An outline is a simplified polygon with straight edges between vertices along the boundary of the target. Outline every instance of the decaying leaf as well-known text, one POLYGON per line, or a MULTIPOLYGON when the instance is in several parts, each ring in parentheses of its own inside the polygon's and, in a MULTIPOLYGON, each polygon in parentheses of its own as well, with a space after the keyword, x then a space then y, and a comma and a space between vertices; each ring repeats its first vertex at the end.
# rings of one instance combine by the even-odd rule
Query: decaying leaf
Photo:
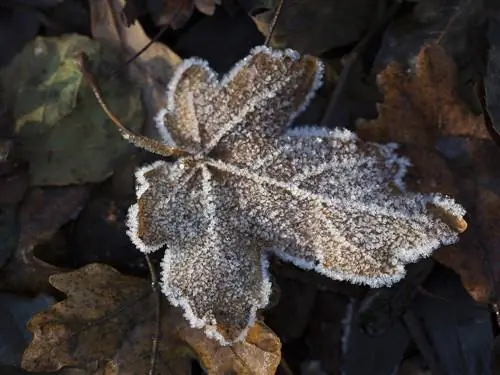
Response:
MULTIPOLYGON (((404 191, 403 179, 409 161, 395 154, 395 144, 382 145, 362 142, 349 131, 307 127, 286 131, 287 127, 307 105, 321 83, 323 64, 311 56, 301 56, 294 50, 277 51, 261 46, 254 49, 220 81, 204 60, 188 59, 178 68, 168 87, 168 106, 158 114, 158 128, 165 144, 177 146, 187 154, 171 164, 160 160, 137 171, 137 202, 129 210, 129 235, 136 246, 146 254, 167 246, 162 265, 162 290, 172 304, 183 307, 186 317, 194 327, 204 327, 207 334, 225 345, 244 339, 255 319, 257 310, 267 305, 271 288, 268 273, 268 257, 271 253, 304 269, 312 269, 333 279, 362 283, 375 287, 392 284, 405 276, 405 264, 429 255, 442 244, 450 244, 458 241, 458 232, 465 230, 464 209, 454 201, 439 194, 415 194, 404 191)), ((167 147, 160 144, 158 154, 165 154, 167 147)))
POLYGON ((21 205, 18 216, 19 230, 19 237, 16 249, 6 265, 0 271, 0 285, 3 289, 27 292, 39 292, 46 289, 48 276, 61 272, 61 268, 49 264, 36 257, 33 252, 35 247, 50 240, 56 231, 63 225, 69 221, 78 213, 85 201, 88 193, 87 188, 82 186, 37 188, 30 192, 21 205))
MULTIPOLYGON (((67 295, 66 299, 52 306, 52 310, 35 315, 27 325, 33 333, 33 340, 24 353, 22 367, 31 371, 53 371, 65 366, 73 366, 86 369, 88 374, 96 374, 106 368, 106 374, 147 374, 149 370, 151 342, 155 327, 155 299, 148 281, 123 275, 110 267, 102 264, 91 264, 75 271, 52 276, 49 283, 67 295)), ((190 360, 194 355, 209 374, 274 374, 280 360, 281 345, 278 338, 266 327, 258 323, 251 330, 245 342, 222 348, 204 335, 203 331, 189 327, 179 310, 163 305, 156 374, 190 374, 190 360)))
MULTIPOLYGON (((486 252, 493 265, 497 257, 500 235, 496 226, 500 211, 500 201, 497 162, 500 158, 500 152, 486 129, 483 116, 473 115, 456 93, 456 65, 440 46, 432 44, 424 46, 418 56, 414 73, 408 74, 397 64, 392 64, 379 74, 378 82, 385 96, 384 102, 379 105, 379 117, 372 121, 359 121, 358 133, 364 139, 378 142, 393 141, 401 143, 405 153, 412 159, 412 186, 419 191, 426 192, 438 190, 460 198, 474 217, 474 223, 457 246, 442 249, 435 254, 436 259, 459 273, 465 286, 473 297, 481 301, 488 300, 491 294, 491 287, 484 264, 486 252)), ((500 271, 495 269, 498 278, 500 271)))
POLYGON ((39 37, 25 46, 22 52, 16 56, 10 64, 0 71, 0 82, 3 88, 3 100, 12 111, 16 121, 16 132, 21 144, 19 156, 29 162, 31 183, 35 185, 63 185, 102 181, 111 175, 115 161, 127 149, 127 144, 116 133, 110 120, 104 115, 94 99, 90 88, 82 84, 82 74, 76 65, 74 57, 83 52, 90 56, 94 63, 92 68, 101 79, 105 93, 113 108, 137 131, 141 126, 142 110, 138 91, 122 77, 109 78, 110 74, 118 57, 114 50, 85 37, 76 35, 68 35, 56 38, 47 38, 39 37))
POLYGON ((214 15, 216 4, 221 5, 221 0, 177 0, 173 1, 157 0, 149 0, 145 1, 139 0, 127 0, 123 12, 128 24, 130 25, 135 22, 138 17, 149 13, 153 18, 156 25, 167 26, 173 29, 181 28, 190 18, 194 12, 195 8, 201 12, 208 15, 214 15))

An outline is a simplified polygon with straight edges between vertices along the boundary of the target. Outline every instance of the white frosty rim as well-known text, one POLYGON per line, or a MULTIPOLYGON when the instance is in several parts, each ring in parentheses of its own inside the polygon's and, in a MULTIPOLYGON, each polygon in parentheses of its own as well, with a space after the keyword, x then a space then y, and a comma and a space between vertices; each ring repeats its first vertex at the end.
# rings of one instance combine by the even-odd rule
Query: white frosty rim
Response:
MULTIPOLYGON (((208 84, 219 89, 223 88, 229 84, 237 73, 249 64, 251 59, 259 53, 263 53, 277 60, 281 59, 285 56, 297 61, 301 56, 298 52, 290 49, 282 50, 275 50, 266 46, 257 46, 250 51, 249 55, 238 62, 219 80, 217 79, 218 75, 215 71, 211 69, 207 61, 196 57, 187 59, 177 66, 173 75, 169 83, 165 94, 167 99, 167 107, 160 110, 155 117, 155 123, 162 139, 165 143, 174 147, 178 147, 172 137, 165 122, 165 115, 175 112, 175 89, 182 77, 184 73, 192 67, 196 66, 206 71, 208 75, 208 84)), ((314 97, 316 92, 323 85, 324 64, 317 58, 315 58, 316 66, 316 73, 312 85, 301 106, 294 112, 290 113, 289 120, 285 127, 287 127, 304 111, 314 97)))
MULTIPOLYGON (((138 235, 139 223, 139 206, 137 202, 128 209, 126 224, 127 228, 126 232, 132 242, 138 249, 140 251, 146 254, 154 252, 164 246, 164 243, 152 246, 145 244, 138 235)), ((163 161, 158 161, 138 169, 135 174, 136 180, 136 196, 138 200, 150 187, 149 183, 145 177, 145 174, 153 170, 167 165, 167 162, 163 161)))
MULTIPOLYGON (((162 291, 172 305, 181 307, 184 311, 184 315, 192 327, 204 329, 207 336, 213 338, 223 345, 228 345, 245 339, 251 326, 255 323, 258 310, 268 305, 271 289, 268 254, 274 254, 283 260, 305 270, 313 270, 335 280, 345 280, 357 284, 364 284, 374 287, 389 286, 401 280, 406 274, 405 263, 413 262, 432 253, 439 245, 454 243, 458 238, 458 234, 454 235, 450 234, 447 238, 425 241, 421 246, 408 249, 401 249, 393 254, 394 264, 394 273, 381 275, 376 278, 341 272, 326 268, 320 263, 299 258, 289 254, 282 248, 273 248, 261 252, 260 263, 262 280, 259 293, 249 311, 247 325, 233 341, 229 341, 217 330, 217 323, 196 316, 192 307, 191 301, 170 283, 168 277, 171 265, 171 253, 168 248, 162 261, 162 291)), ((263 45, 253 49, 247 57, 239 62, 219 81, 215 72, 211 69, 206 61, 196 58, 188 59, 178 66, 166 92, 168 103, 167 107, 159 111, 156 117, 157 127, 164 142, 176 146, 165 123, 165 115, 175 111, 175 89, 185 72, 193 66, 198 66, 208 73, 208 84, 220 88, 230 83, 236 74, 249 64, 252 57, 260 52, 277 59, 282 59, 284 55, 296 60, 301 57, 296 51, 288 50, 283 51, 273 50, 263 45)), ((142 252, 151 253, 161 248, 165 243, 152 246, 147 245, 138 237, 139 221, 139 205, 134 203, 129 209, 127 223, 128 228, 127 233, 136 247, 142 252)), ((403 178, 410 163, 408 159, 398 156, 394 151, 397 146, 393 144, 377 145, 386 157, 388 167, 396 165, 398 169, 394 178, 396 185, 404 191, 403 178)), ((345 129, 329 130, 315 126, 295 128, 287 132, 287 136, 333 136, 341 140, 353 140, 358 138, 355 134, 345 129)), ((295 112, 290 113, 288 126, 303 112, 321 85, 324 67, 320 60, 316 59, 316 72, 313 83, 302 104, 295 112)), ((466 212, 459 204, 439 194, 426 195, 428 201, 440 206, 457 216, 463 216, 466 212)), ((161 161, 157 162, 139 169, 136 174, 138 200, 151 187, 145 177, 146 173, 168 163, 161 161)), ((232 164, 224 166, 213 160, 211 164, 229 173, 242 174, 242 170, 232 164)), ((398 217, 397 213, 377 207, 375 212, 381 212, 389 216, 398 217)), ((282 182, 283 187, 298 195, 303 193, 299 190, 282 182)), ((256 175, 254 177, 270 184, 264 177, 256 175)))
POLYGON ((184 316, 193 328, 204 329, 206 336, 214 339, 224 346, 230 345, 244 340, 247 336, 249 330, 256 322, 257 311, 264 308, 268 305, 272 287, 270 279, 268 255, 266 251, 261 253, 261 272, 262 282, 260 292, 260 301, 253 305, 249 312, 246 326, 234 340, 230 341, 225 338, 217 329, 217 324, 212 321, 209 322, 196 316, 194 312, 189 299, 184 297, 178 297, 183 294, 168 282, 166 275, 170 272, 170 251, 167 249, 161 264, 162 273, 161 274, 161 281, 162 292, 173 306, 177 306, 182 308, 184 312, 184 316))

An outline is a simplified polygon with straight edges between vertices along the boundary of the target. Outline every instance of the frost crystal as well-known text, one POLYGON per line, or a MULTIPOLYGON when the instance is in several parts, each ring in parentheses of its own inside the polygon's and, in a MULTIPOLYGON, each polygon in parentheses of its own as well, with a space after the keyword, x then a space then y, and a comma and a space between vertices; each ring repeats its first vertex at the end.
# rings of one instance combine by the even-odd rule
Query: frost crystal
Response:
POLYGON ((304 269, 311 269, 334 279, 366 284, 375 287, 392 284, 405 276, 404 264, 428 255, 439 246, 456 242, 459 230, 442 217, 449 216, 463 223, 464 209, 451 199, 437 194, 424 195, 404 192, 403 177, 409 162, 395 153, 395 145, 366 144, 349 131, 304 127, 286 131, 287 127, 306 106, 321 83, 323 68, 321 62, 310 56, 300 56, 294 51, 277 51, 258 46, 220 81, 204 60, 193 59, 185 61, 177 70, 167 90, 168 107, 157 115, 158 128, 164 142, 186 150, 191 154, 172 163, 159 161, 137 171, 137 203, 130 208, 128 223, 130 238, 143 253, 153 252, 166 244, 166 252, 162 264, 162 290, 172 304, 181 306, 192 325, 200 328, 223 344, 243 339, 256 317, 257 310, 267 305, 271 287, 268 272, 268 257, 271 253, 304 269))

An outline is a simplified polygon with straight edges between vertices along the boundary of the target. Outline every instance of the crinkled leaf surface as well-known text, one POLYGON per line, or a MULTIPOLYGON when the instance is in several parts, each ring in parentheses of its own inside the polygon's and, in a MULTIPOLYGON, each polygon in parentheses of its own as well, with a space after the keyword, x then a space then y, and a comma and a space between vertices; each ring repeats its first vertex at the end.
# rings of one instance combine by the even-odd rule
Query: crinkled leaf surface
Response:
POLYGON ((75 57, 82 52, 88 54, 93 63, 92 70, 96 73, 101 84, 104 96, 120 118, 134 130, 138 130, 141 126, 142 114, 138 91, 123 76, 111 77, 112 69, 119 65, 118 54, 108 47, 83 36, 73 35, 67 35, 59 37, 39 37, 27 44, 8 66, 0 71, 0 79, 3 89, 3 97, 6 104, 11 109, 16 120, 16 133, 21 142, 20 156, 30 163, 30 171, 31 183, 35 185, 62 185, 102 181, 113 172, 113 164, 125 150, 127 146, 126 142, 117 135, 113 125, 96 102, 90 88, 82 81, 82 74, 76 64, 75 57))
POLYGON ((276 51, 263 46, 255 48, 220 81, 204 60, 188 59, 177 69, 167 91, 168 107, 158 114, 158 128, 165 143, 175 145, 192 154, 171 163, 158 161, 137 171, 137 202, 129 211, 129 235, 136 246, 145 253, 167 246, 162 265, 163 292, 172 304, 181 306, 192 326, 204 327, 207 334, 225 344, 243 339, 255 319, 257 310, 267 305, 271 289, 268 271, 268 254, 272 253, 305 269, 312 269, 333 279, 367 284, 374 287, 392 284, 406 275, 404 265, 429 255, 440 245, 458 241, 458 232, 466 227, 463 208, 452 200, 437 194, 416 194, 404 192, 403 178, 409 161, 395 154, 395 146, 364 143, 347 130, 330 131, 312 126, 285 132, 286 128, 307 105, 321 82, 323 67, 319 60, 290 50, 276 51))
POLYGON ((500 274, 496 266, 500 237, 497 226, 500 210, 500 191, 497 162, 500 157, 498 147, 489 135, 482 116, 474 115, 460 99, 457 93, 457 69, 454 62, 440 46, 432 44, 423 47, 417 58, 414 73, 408 73, 398 64, 392 63, 378 75, 378 82, 385 97, 379 108, 379 117, 372 121, 361 121, 357 131, 363 139, 380 142, 392 140, 403 144, 405 153, 409 155, 413 164, 411 182, 415 189, 425 192, 438 190, 459 198, 471 211, 474 222, 457 245, 438 251, 435 255, 436 259, 459 273, 465 286, 473 297, 482 301, 489 300, 491 293, 491 283, 487 276, 489 272, 485 267, 485 260, 492 265, 497 278, 500 274))
MULTIPOLYGON (((66 299, 52 306, 51 310, 35 315, 27 326, 35 337, 23 355, 22 367, 31 371, 53 371, 65 366, 73 366, 86 369, 93 374, 105 369, 107 374, 147 374, 149 370, 152 337, 155 326, 155 299, 149 283, 145 280, 121 274, 109 266, 94 263, 72 272, 51 276, 50 281, 53 286, 66 294, 66 299)), ((190 359, 194 354, 209 374, 274 374, 280 360, 281 345, 278 338, 264 325, 258 324, 254 326, 245 342, 222 348, 214 341, 207 338, 201 330, 190 328, 178 309, 163 305, 157 363, 157 374, 190 374, 190 359)))

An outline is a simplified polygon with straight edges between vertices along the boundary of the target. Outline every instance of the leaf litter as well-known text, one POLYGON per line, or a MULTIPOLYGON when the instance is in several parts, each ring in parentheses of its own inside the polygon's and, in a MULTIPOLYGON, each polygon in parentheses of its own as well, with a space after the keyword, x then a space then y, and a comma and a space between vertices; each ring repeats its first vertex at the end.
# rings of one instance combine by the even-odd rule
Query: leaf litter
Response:
MULTIPOLYGON (((262 152, 254 155, 236 135, 244 126, 212 142, 216 152, 205 153, 213 133, 206 130, 210 121, 202 120, 199 133, 179 116, 180 112, 200 114, 199 101, 230 109, 222 92, 206 62, 179 58, 175 46, 196 55, 199 44, 219 33, 217 19, 252 16, 262 33, 267 35, 278 1, 265 3, 252 0, 217 1, 145 2, 123 18, 124 1, 81 1, 84 6, 73 31, 82 33, 85 8, 89 9, 91 38, 71 33, 70 5, 49 4, 49 8, 33 8, 41 23, 38 34, 14 59, 8 58, 2 75, 2 100, 14 116, 14 135, 1 134, 0 189, 3 218, 0 227, 4 265, 0 270, 0 287, 16 293, 50 293, 61 300, 46 312, 34 316, 29 326, 35 335, 21 365, 30 370, 88 373, 147 373, 150 368, 151 347, 155 329, 155 296, 146 280, 120 273, 103 264, 92 264, 68 273, 74 258, 116 263, 104 254, 87 256, 84 243, 68 250, 84 223, 77 221, 83 208, 93 202, 120 200, 120 205, 135 203, 129 187, 120 187, 120 197, 112 186, 118 181, 131 181, 130 166, 145 163, 138 176, 162 186, 162 173, 179 164, 193 170, 208 160, 212 186, 223 187, 215 202, 234 202, 233 190, 247 206, 232 208, 233 225, 243 218, 252 225, 228 232, 236 244, 244 235, 261 233, 256 221, 260 199, 268 188, 273 202, 291 186, 269 187, 284 174, 304 173, 291 163, 319 147, 313 140, 321 140, 326 154, 310 158, 310 174, 323 156, 332 154, 332 145, 350 145, 355 167, 338 170, 320 193, 344 198, 357 190, 343 184, 345 176, 364 169, 365 176, 400 165, 401 175, 385 174, 377 193, 389 207, 396 197, 419 200, 438 192, 454 198, 467 209, 468 228, 455 245, 439 248, 433 257, 458 272, 466 289, 478 301, 497 302, 495 261, 497 208, 496 145, 484 126, 484 117, 470 111, 460 96, 482 74, 480 57, 488 47, 480 43, 484 11, 478 3, 459 1, 445 4, 441 1, 401 2, 401 12, 386 14, 391 4, 375 4, 368 0, 339 7, 328 3, 335 11, 298 1, 285 1, 271 44, 276 49, 294 48, 318 57, 300 57, 298 61, 320 61, 329 66, 354 47, 356 64, 346 84, 338 79, 339 101, 332 106, 342 106, 353 82, 361 82, 353 100, 367 105, 339 109, 342 114, 330 129, 310 135, 310 122, 294 119, 300 127, 285 134, 286 120, 275 121, 280 111, 293 117, 298 105, 296 101, 257 121, 256 114, 294 94, 277 94, 248 112, 249 124, 262 127, 242 134, 259 143, 262 152), (151 165, 164 169, 147 169, 156 158, 135 151, 124 142, 96 103, 75 59, 82 51, 90 56, 90 66, 110 107, 133 133, 156 137, 155 114, 167 107, 162 141, 203 157, 194 164, 188 158, 160 160, 151 165), (268 153, 277 157, 251 176, 259 189, 245 201, 241 190, 234 190, 234 179, 268 153), (373 72, 379 72, 379 119, 358 125, 357 135, 336 128, 352 126, 374 106, 373 72), (152 35, 162 31, 163 35, 130 64, 122 65, 151 41, 142 26, 152 35), (177 94, 164 95, 174 70, 178 69, 177 94), (34 59, 34 46, 49 46, 58 52, 34 59), (55 259, 54 250, 65 252, 68 263, 54 265, 42 259, 55 259), (199 86, 203 96, 178 87, 182 84, 199 86), (438 34, 446 52, 427 42, 438 34), (401 144, 398 149, 386 149, 369 142, 401 144), (207 75, 209 81, 200 81, 194 70, 207 75), (57 24, 62 13, 69 12, 61 27, 57 24), (197 26, 210 19, 200 34, 197 26), (292 148, 281 157, 283 145, 292 148), (403 169, 407 169, 402 193, 403 169), (33 107, 27 114, 19 109, 33 107)), ((384 283, 374 281, 381 276, 360 277, 360 267, 350 276, 339 274, 343 262, 321 264, 321 251, 305 263, 278 251, 268 237, 266 245, 260 236, 244 257, 256 255, 270 263, 250 270, 270 286, 252 308, 270 302, 265 310, 245 315, 244 324, 234 326, 235 312, 249 310, 231 298, 222 305, 212 297, 227 295, 228 289, 216 287, 213 292, 191 295, 190 284, 162 302, 156 373, 207 373, 268 374, 277 372, 302 373, 381 374, 382 369, 399 369, 399 375, 411 374, 417 362, 436 369, 436 356, 448 372, 454 367, 445 358, 466 362, 468 367, 485 359, 476 354, 487 346, 488 324, 465 325, 459 321, 439 322, 439 314, 417 315, 439 301, 453 304, 476 322, 485 318, 474 312, 487 310, 487 305, 459 300, 425 280, 438 276, 450 279, 432 260, 418 262, 426 272, 407 271, 402 282, 393 283, 403 275, 401 267, 410 260, 390 256, 383 261, 397 264, 384 283), (237 336, 243 341, 222 346, 184 318, 182 310, 168 304, 187 297, 196 317, 231 342, 237 336), (455 336, 466 354, 453 352, 456 346, 442 346, 440 326, 467 333, 455 336), (361 281, 379 287, 370 289, 316 275, 312 269, 351 281, 361 281), (199 300, 214 300, 207 310, 199 309, 199 300), (409 324, 412 313, 424 321, 422 325, 409 324), (369 353, 377 352, 378 361, 372 363, 369 353), (192 368, 193 358, 200 363, 201 369, 192 368), (278 259, 293 260, 298 268, 278 259), (482 344, 472 341, 482 336, 482 344)), ((266 231, 293 234, 288 242, 281 237, 275 244, 300 243, 322 229, 302 204, 288 204, 281 219, 268 220, 266 231)), ((197 223, 192 215, 182 216, 192 202, 208 203, 191 183, 177 191, 174 178, 173 190, 162 187, 160 196, 178 199, 183 192, 189 195, 179 209, 157 215, 162 224, 175 222, 197 223)), ((463 212, 430 206, 424 206, 420 212, 438 226, 424 231, 427 236, 442 228, 464 229, 463 212)), ((228 66, 225 49, 258 29, 248 21, 232 31, 210 54, 210 66, 228 66)), ((314 119, 321 118, 333 84, 331 74, 309 109, 314 119)), ((123 243, 123 233, 101 229, 95 221, 96 236, 111 236, 97 248, 123 243)), ((321 183, 313 179, 299 182, 299 189, 321 189, 321 183)), ((494 79, 489 81, 485 100, 491 108, 495 95, 494 79)), ((138 193, 140 207, 148 209, 146 185, 138 193)), ((240 63, 232 78, 245 77, 249 70, 240 63)), ((168 256, 175 235, 163 232, 168 256)), ((229 87, 245 88, 245 79, 227 80, 229 87)), ((373 244, 369 229, 361 237, 359 244, 373 244)), ((186 273, 194 276, 202 263, 193 261, 186 273)), ((131 237, 145 236, 150 225, 138 220, 143 229, 131 237)), ((214 279, 194 277, 195 284, 209 285, 214 279)), ((122 215, 117 215, 116 229, 127 226, 122 215)), ((277 85, 286 80, 276 72, 270 75, 277 85)), ((216 245, 211 256, 223 253, 227 246, 216 245)), ((224 255, 223 264, 241 264, 244 256, 230 262, 224 255)), ((270 217, 276 205, 263 211, 262 218, 270 217)), ((260 68, 249 75, 257 78, 266 71, 260 68)), ((242 296, 249 290, 239 289, 231 297, 242 296)), ((495 60, 493 52, 488 63, 492 73, 495 60)), ((163 272, 163 285, 167 281, 176 280, 163 272)), ((357 242, 349 228, 349 242, 357 242)), ((234 120, 222 120, 222 129, 234 120)), ((259 87, 259 79, 247 81, 259 87)), ((151 254, 157 262, 163 254, 151 254)))
POLYGON ((412 171, 414 177, 411 181, 419 191, 432 191, 436 189, 445 193, 462 198, 472 210, 471 215, 477 218, 460 243, 451 248, 436 253, 435 258, 461 274, 466 289, 479 301, 490 301, 494 295, 484 263, 488 257, 491 263, 496 256, 496 232, 489 227, 492 219, 497 215, 498 199, 494 182, 497 169, 486 160, 496 160, 500 154, 485 125, 483 116, 473 114, 459 97, 456 90, 457 74, 454 62, 439 45, 426 45, 416 59, 415 74, 406 74, 396 62, 390 65, 378 75, 378 81, 386 99, 379 106, 379 118, 371 121, 360 121, 358 132, 364 139, 382 142, 391 139, 403 145, 406 154, 410 156, 413 164, 412 171))
MULTIPOLYGON (((111 267, 101 264, 90 264, 75 271, 51 276, 50 283, 66 295, 66 299, 52 306, 50 310, 35 315, 28 325, 34 336, 23 357, 23 367, 31 371, 54 371, 68 365, 87 369, 88 373, 98 373, 104 369, 105 373, 135 374, 143 372, 149 366, 150 339, 155 327, 154 312, 155 300, 148 282, 139 278, 122 275, 111 267)), ((167 306, 163 309, 158 354, 157 374, 189 374, 192 356, 197 358, 208 373, 213 374, 237 373, 242 374, 274 374, 280 360, 281 343, 271 330, 262 324, 253 327, 246 341, 230 347, 220 348, 218 344, 204 335, 202 331, 190 327, 178 309, 167 306)))

